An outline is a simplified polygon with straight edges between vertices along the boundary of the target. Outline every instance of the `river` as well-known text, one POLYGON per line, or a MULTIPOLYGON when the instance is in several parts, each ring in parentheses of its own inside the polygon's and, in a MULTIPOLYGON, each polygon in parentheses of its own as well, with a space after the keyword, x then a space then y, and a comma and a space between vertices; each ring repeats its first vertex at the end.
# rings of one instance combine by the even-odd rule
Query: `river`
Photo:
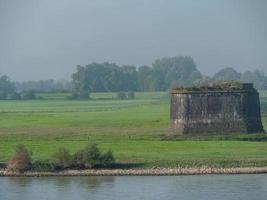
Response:
POLYGON ((189 200, 195 199, 202 200, 235 200, 239 199, 246 200, 267 200, 267 174, 251 174, 249 175, 197 175, 175 176, 111 176, 79 177, 0 177, 0 200, 89 200, 102 200, 106 199, 113 200, 158 200, 172 200, 174 199, 189 200))

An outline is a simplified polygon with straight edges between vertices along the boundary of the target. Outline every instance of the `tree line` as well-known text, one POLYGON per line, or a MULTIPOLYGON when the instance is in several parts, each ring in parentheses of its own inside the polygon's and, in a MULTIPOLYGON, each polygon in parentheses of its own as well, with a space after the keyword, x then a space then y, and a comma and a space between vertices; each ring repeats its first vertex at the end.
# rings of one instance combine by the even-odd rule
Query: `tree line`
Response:
POLYGON ((23 82, 21 83, 12 81, 6 76, 0 76, 0 99, 17 99, 22 98, 26 99, 33 96, 33 91, 40 92, 63 92, 61 91, 71 92, 74 99, 84 99, 88 98, 91 92, 116 92, 139 91, 165 91, 177 86, 184 86, 184 87, 203 84, 213 81, 222 80, 237 80, 243 82, 252 82, 257 89, 267 89, 267 78, 264 74, 264 72, 259 70, 249 71, 242 73, 238 72, 234 69, 229 67, 219 70, 215 75, 210 77, 204 75, 198 70, 193 58, 186 56, 177 56, 173 57, 167 57, 155 60, 151 66, 142 66, 138 67, 131 65, 124 65, 120 66, 114 63, 105 62, 103 63, 96 63, 94 62, 84 66, 78 65, 75 72, 73 73, 71 82, 65 81, 44 80, 23 82))
POLYGON ((147 66, 142 66, 138 67, 130 65, 126 65, 120 66, 116 64, 107 62, 101 63, 93 63, 83 66, 78 65, 75 72, 72 76, 73 96, 77 98, 87 98, 90 92, 104 92, 131 91, 164 91, 176 85, 186 86, 190 86, 196 81, 200 80, 202 77, 201 73, 197 70, 196 65, 191 57, 176 56, 178 57, 164 58, 155 60, 151 67, 147 66))
POLYGON ((242 82, 253 83, 255 87, 256 88, 262 90, 267 90, 267 76, 265 76, 263 71, 259 70, 250 71, 246 71, 243 73, 238 72, 234 69, 229 67, 222 69, 215 74, 212 79, 217 80, 234 80, 242 82))

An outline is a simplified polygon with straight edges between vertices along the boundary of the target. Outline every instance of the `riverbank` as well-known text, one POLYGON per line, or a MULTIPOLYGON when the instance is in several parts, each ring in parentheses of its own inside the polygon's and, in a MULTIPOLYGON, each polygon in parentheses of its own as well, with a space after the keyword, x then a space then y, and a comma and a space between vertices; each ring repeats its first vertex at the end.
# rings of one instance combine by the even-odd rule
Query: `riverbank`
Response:
POLYGON ((21 173, 15 172, 11 172, 4 169, 0 170, 0 176, 12 176, 32 177, 53 176, 158 176, 181 175, 194 175, 217 174, 250 174, 263 173, 267 173, 267 167, 255 167, 233 168, 206 168, 167 168, 145 169, 109 169, 87 170, 67 170, 56 172, 40 172, 28 171, 21 173))

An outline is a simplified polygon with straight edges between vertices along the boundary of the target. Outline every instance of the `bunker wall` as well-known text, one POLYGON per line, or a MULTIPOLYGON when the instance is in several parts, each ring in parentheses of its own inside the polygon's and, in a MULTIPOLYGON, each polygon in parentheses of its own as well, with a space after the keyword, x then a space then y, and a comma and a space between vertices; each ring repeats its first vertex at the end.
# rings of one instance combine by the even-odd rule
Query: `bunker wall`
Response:
POLYGON ((173 134, 202 133, 214 133, 237 132, 247 133, 252 132, 263 132, 263 128, 261 122, 259 96, 256 90, 251 90, 250 92, 238 91, 200 92, 189 92, 173 93, 171 99, 170 126, 170 132, 173 134))

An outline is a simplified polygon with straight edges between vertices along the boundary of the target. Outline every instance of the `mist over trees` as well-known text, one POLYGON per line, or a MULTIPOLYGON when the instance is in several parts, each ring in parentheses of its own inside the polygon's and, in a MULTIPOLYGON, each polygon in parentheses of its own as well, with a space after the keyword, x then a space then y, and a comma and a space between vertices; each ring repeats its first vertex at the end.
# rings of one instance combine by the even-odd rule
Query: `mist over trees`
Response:
POLYGON ((249 71, 242 73, 238 72, 233 68, 229 67, 221 69, 211 77, 207 76, 201 74, 192 58, 187 56, 178 56, 174 57, 168 57, 157 59, 153 62, 151 66, 142 66, 138 67, 131 65, 124 65, 120 66, 114 63, 110 63, 106 62, 102 63, 91 63, 85 66, 78 65, 75 72, 72 76, 72 81, 67 81, 43 80, 37 81, 15 82, 11 81, 7 76, 0 76, 0 99, 30 99, 30 97, 36 98, 34 92, 71 92, 74 99, 88 99, 91 92, 118 92, 141 91, 165 91, 178 86, 183 86, 185 87, 195 85, 206 84, 213 81, 236 80, 242 82, 249 82, 253 83, 257 89, 267 89, 267 78, 264 74, 264 72, 259 70, 249 71))
POLYGON ((238 72, 234 69, 229 67, 222 69, 217 72, 213 77, 214 80, 238 80, 240 79, 242 74, 238 72))
POLYGON ((225 68, 216 73, 212 78, 214 80, 236 80, 242 82, 253 83, 256 89, 266 90, 267 88, 267 78, 264 74, 264 72, 259 70, 249 71, 245 71, 244 73, 240 73, 235 70, 236 69, 231 68, 227 67, 229 68, 225 68))
POLYGON ((29 81, 21 82, 16 82, 15 84, 16 90, 17 92, 28 91, 33 90, 37 92, 59 92, 70 91, 71 89, 71 83, 70 81, 62 80, 58 80, 56 81, 52 79, 48 79, 50 80, 29 81))
POLYGON ((10 80, 8 76, 2 75, 4 76, 0 76, 0 99, 4 99, 2 100, 8 99, 13 100, 26 99, 24 100, 36 99, 36 92, 70 92, 72 87, 71 82, 62 80, 61 81, 49 80, 32 81, 22 82, 14 82, 10 80))
POLYGON ((136 67, 132 66, 124 66, 120 67, 115 64, 106 62, 104 63, 93 63, 89 64, 84 67, 79 65, 76 69, 76 72, 72 75, 73 95, 74 98, 81 99, 88 98, 88 94, 91 92, 105 92, 126 91, 131 90, 136 91, 138 87, 137 84, 137 74, 136 67))
POLYGON ((244 73, 242 75, 240 79, 241 82, 249 82, 254 83, 254 86, 259 89, 266 90, 267 88, 267 78, 264 73, 263 71, 259 70, 256 70, 252 71, 247 71, 244 73))
POLYGON ((194 61, 191 57, 185 56, 178 56, 174 57, 167 57, 155 60, 152 64, 152 66, 140 66, 139 68, 134 66, 120 66, 116 64, 107 62, 103 63, 92 63, 85 66, 77 66, 76 72, 72 75, 73 93, 74 98, 82 99, 87 98, 90 92, 107 92, 130 91, 165 91, 178 86, 189 86, 210 83, 208 82, 219 81, 236 80, 242 82, 249 82, 253 83, 257 89, 267 89, 267 78, 262 71, 257 70, 253 71, 248 71, 241 73, 230 67, 224 68, 219 71, 211 77, 202 75, 199 70, 198 70, 194 61))
POLYGON ((191 57, 176 56, 178 57, 173 57, 158 59, 153 62, 152 67, 146 66, 142 66, 138 68, 135 66, 131 66, 127 65, 119 66, 117 64, 105 62, 103 63, 92 63, 85 66, 77 66, 76 71, 72 76, 73 90, 73 96, 79 99, 86 98, 88 93, 93 92, 104 92, 127 91, 164 91, 169 89, 174 86, 180 85, 181 86, 190 86, 197 80, 201 79, 202 77, 201 73, 197 70, 196 65, 191 57))
POLYGON ((14 82, 12 82, 9 78, 9 77, 5 76, 5 75, 0 77, 0 99, 7 99, 11 97, 13 95, 14 95, 16 89, 15 86, 14 82))

